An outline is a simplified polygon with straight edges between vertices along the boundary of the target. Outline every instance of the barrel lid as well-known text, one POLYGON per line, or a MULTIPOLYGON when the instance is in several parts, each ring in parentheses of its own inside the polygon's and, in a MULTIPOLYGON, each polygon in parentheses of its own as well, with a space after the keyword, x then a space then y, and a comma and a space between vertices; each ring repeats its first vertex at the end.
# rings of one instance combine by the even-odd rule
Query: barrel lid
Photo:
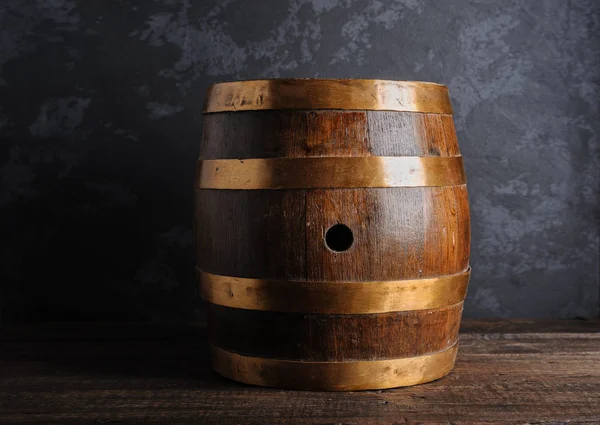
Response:
POLYGON ((429 82, 364 79, 267 79, 225 82, 214 84, 208 89, 203 113, 230 112, 258 110, 291 109, 377 110, 398 111, 443 114, 452 114, 452 110, 447 87, 443 85, 429 82))

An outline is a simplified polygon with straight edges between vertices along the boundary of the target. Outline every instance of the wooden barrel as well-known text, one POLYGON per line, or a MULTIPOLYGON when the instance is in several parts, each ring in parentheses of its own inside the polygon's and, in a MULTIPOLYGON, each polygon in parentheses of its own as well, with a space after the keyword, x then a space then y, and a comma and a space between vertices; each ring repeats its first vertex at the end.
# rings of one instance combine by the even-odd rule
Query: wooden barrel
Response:
POLYGON ((372 80, 300 80, 285 79, 230 82, 213 85, 207 92, 200 157, 197 164, 195 228, 199 285, 207 304, 209 333, 214 369, 225 377, 250 384, 297 389, 330 390, 378 389, 418 384, 440 378, 452 370, 457 352, 458 330, 469 278, 470 222, 465 175, 456 137, 447 87, 430 83, 372 80))

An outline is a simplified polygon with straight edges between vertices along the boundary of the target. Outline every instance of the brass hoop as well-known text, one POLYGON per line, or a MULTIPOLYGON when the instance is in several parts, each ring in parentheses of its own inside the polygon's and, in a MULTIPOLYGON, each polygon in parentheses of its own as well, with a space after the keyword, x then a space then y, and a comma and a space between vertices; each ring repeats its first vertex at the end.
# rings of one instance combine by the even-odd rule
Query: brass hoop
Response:
POLYGON ((326 157, 280 158, 224 159, 211 159, 197 160, 196 187, 203 189, 316 189, 339 188, 397 187, 447 186, 466 184, 466 178, 463 166, 462 156, 444 157, 410 157, 406 156, 392 157, 369 156, 365 157, 326 157))
POLYGON ((457 343, 453 347, 436 353, 414 357, 368 361, 328 362, 310 362, 252 357, 229 352, 211 345, 211 352, 214 369, 223 376, 246 384, 303 390, 349 391, 354 390, 381 389, 414 385, 432 381, 448 374, 454 367, 458 347, 457 343))
POLYGON ((471 271, 470 267, 460 274, 431 278, 389 281, 351 282, 314 282, 256 279, 219 275, 205 272, 196 268, 202 295, 208 302, 228 307, 252 310, 329 314, 368 314, 440 308, 462 302, 465 298, 471 271))

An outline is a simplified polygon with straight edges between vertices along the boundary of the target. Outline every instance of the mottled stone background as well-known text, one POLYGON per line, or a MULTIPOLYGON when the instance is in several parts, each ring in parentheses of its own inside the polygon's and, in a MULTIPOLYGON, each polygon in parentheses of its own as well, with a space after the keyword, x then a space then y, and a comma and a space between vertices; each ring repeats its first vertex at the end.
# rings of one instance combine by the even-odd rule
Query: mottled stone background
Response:
POLYGON ((207 85, 222 80, 270 77, 351 77, 424 80, 445 83, 450 87, 458 132, 467 167, 473 218, 473 275, 465 315, 473 317, 575 317, 599 314, 599 155, 600 2, 594 0, 482 1, 410 0, 334 0, 222 1, 162 0, 148 1, 2 0, 0 4, 0 259, 1 321, 62 320, 195 320, 203 315, 194 282, 192 224, 192 179, 201 131, 201 108, 207 85))

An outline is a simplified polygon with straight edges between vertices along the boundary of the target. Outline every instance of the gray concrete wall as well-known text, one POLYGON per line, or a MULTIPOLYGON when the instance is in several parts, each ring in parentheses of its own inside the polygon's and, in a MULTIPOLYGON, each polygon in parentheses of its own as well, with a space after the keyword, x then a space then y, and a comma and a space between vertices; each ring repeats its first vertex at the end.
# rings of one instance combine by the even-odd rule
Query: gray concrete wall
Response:
POLYGON ((473 317, 569 317, 597 315, 599 288, 599 152, 600 2, 592 0, 488 1, 403 0, 397 1, 338 0, 218 1, 167 0, 147 1, 3 0, 0 5, 0 259, 1 320, 192 320, 201 316, 201 306, 194 286, 191 185, 201 130, 201 110, 205 89, 214 81, 269 77, 343 77, 426 80, 449 85, 458 133, 467 168, 473 219, 473 274, 465 315, 473 317))

